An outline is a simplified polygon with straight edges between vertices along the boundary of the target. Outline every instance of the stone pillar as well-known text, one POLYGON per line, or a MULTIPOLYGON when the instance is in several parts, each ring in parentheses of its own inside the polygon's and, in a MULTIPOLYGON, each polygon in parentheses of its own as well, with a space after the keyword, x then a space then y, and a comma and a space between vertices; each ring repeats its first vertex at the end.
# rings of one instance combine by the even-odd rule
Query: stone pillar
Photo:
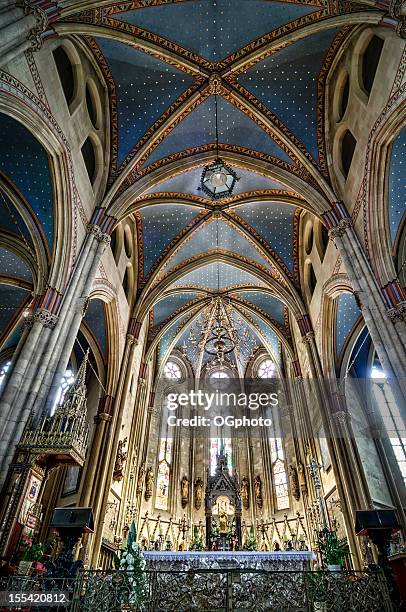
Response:
POLYGON ((314 337, 314 333, 311 329, 310 320, 306 314, 298 323, 303 335, 302 339, 307 351, 313 386, 321 415, 335 477, 337 489, 342 506, 347 535, 353 556, 353 562, 356 568, 362 568, 362 558, 360 553, 359 544, 354 532, 354 513, 358 503, 354 498, 354 488, 358 487, 351 481, 354 467, 349 460, 348 450, 352 445, 351 436, 348 431, 339 430, 335 427, 332 415, 334 408, 333 399, 323 374, 320 359, 314 337))
POLYGON ((11 2, 4 0, 0 4, 0 66, 5 65, 29 49, 34 50, 38 50, 42 44, 41 34, 47 29, 48 23, 48 18, 46 12, 39 7, 34 5, 28 0, 15 0, 11 2))
POLYGON ((62 366, 66 367, 81 321, 83 313, 81 307, 88 297, 103 250, 109 242, 115 220, 104 214, 103 209, 97 209, 88 228, 87 234, 64 296, 50 287, 40 301, 40 307, 30 318, 29 323, 32 327, 19 353, 7 383, 3 386, 0 405, 4 418, 0 444, 0 458, 1 466, 0 483, 3 482, 16 444, 21 436, 29 416, 40 418, 45 408, 52 406, 63 374, 62 366))
MULTIPOLYGON (((100 456, 100 470, 92 484, 92 497, 90 505, 92 506, 95 519, 96 529, 91 541, 91 549, 90 558, 92 566, 96 566, 99 555, 103 532, 103 518, 106 512, 106 508, 109 496, 114 466, 114 457, 116 456, 124 411, 126 404, 133 371, 135 349, 138 343, 130 332, 127 336, 126 345, 122 361, 120 378, 118 382, 116 397, 115 408, 112 414, 112 421, 110 425, 108 435, 105 434, 105 441, 101 449, 100 456)), ((130 455, 127 464, 130 464, 130 455)))
POLYGON ((369 263, 360 245, 350 219, 346 218, 340 220, 337 226, 330 229, 329 234, 334 241, 341 254, 349 279, 359 302, 364 319, 379 358, 387 376, 394 388, 394 392, 399 402, 399 407, 403 412, 403 417, 406 422, 405 402, 406 398, 406 350, 402 335, 399 331, 399 326, 394 324, 388 311, 380 288, 374 276, 369 263))

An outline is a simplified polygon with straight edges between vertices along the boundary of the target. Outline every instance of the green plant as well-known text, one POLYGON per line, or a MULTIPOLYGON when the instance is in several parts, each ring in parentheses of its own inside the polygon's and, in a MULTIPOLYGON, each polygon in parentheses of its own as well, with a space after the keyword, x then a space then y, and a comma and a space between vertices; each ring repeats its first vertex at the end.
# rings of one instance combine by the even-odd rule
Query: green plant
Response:
POLYGON ((22 543, 21 547, 22 553, 22 561, 39 561, 43 558, 45 550, 44 544, 37 542, 32 539, 32 532, 29 534, 25 534, 22 539, 22 543))
POLYGON ((251 525, 248 533, 246 541, 244 546, 244 550, 252 551, 256 551, 257 549, 257 543, 255 535, 254 527, 255 526, 251 525))
POLYGON ((198 526, 195 525, 193 529, 193 540, 191 546, 191 550, 196 551, 201 551, 205 550, 205 547, 201 537, 201 532, 198 526))
POLYGON ((349 551, 347 544, 341 543, 337 536, 336 532, 328 532, 322 537, 320 544, 320 551, 324 562, 328 565, 343 565, 345 558, 349 551))
POLYGON ((146 565, 143 554, 143 550, 136 540, 136 530, 135 523, 132 521, 128 534, 126 548, 121 555, 119 569, 126 571, 130 590, 129 603, 136 606, 141 610, 147 595, 147 580, 144 570, 146 565))

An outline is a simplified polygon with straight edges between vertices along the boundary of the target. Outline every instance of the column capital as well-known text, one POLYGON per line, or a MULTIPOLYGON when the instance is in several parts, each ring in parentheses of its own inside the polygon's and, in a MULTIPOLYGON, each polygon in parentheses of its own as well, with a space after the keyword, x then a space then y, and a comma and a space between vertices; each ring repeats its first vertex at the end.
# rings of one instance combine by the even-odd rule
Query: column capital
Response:
POLYGON ((387 310, 387 314, 391 321, 394 323, 401 321, 406 321, 406 301, 402 301, 397 304, 392 308, 387 310))
POLYGON ((24 325, 30 328, 34 325, 34 323, 38 322, 44 327, 52 329, 54 328, 58 320, 58 316, 54 314, 48 310, 44 309, 37 309, 34 313, 29 315, 25 318, 24 325))
POLYGON ((88 233, 94 236, 98 242, 105 244, 107 246, 110 244, 111 238, 109 234, 103 232, 99 225, 94 224, 90 223, 87 226, 87 233, 88 233))
POLYGON ((48 17, 46 12, 31 0, 16 0, 16 7, 21 8, 25 15, 32 15, 35 19, 36 22, 34 27, 29 32, 27 39, 31 44, 31 50, 35 51, 40 49, 42 45, 42 33, 46 31, 48 26, 48 17))
POLYGON ((351 416, 347 410, 338 410, 332 413, 333 420, 334 419, 338 424, 343 425, 349 425, 351 421, 351 416))
POLYGON ((328 232, 328 234, 331 240, 333 240, 338 237, 341 237, 347 233, 348 229, 352 227, 353 225, 352 220, 349 218, 345 218, 347 219, 342 219, 339 221, 337 226, 331 228, 328 232))

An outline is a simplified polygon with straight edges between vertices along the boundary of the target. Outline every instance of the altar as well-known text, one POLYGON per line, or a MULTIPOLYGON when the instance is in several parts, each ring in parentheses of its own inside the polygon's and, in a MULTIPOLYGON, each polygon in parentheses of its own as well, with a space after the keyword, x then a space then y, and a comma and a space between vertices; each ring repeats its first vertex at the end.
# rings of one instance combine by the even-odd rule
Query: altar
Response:
POLYGON ((147 569, 151 571, 173 572, 223 570, 247 570, 277 572, 301 572, 312 569, 312 562, 316 560, 316 555, 310 551, 263 552, 251 551, 233 551, 199 552, 195 551, 183 552, 175 552, 165 551, 159 552, 152 551, 144 553, 147 569))

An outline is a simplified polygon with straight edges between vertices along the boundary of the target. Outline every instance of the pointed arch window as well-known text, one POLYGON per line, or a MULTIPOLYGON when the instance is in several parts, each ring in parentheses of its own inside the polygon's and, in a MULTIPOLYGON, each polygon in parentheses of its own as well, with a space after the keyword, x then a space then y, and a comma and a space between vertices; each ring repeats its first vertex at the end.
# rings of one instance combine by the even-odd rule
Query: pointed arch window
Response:
POLYGON ((57 407, 63 404, 66 393, 69 388, 73 383, 75 379, 75 375, 71 369, 67 369, 61 381, 52 411, 52 415, 54 413, 57 407))
POLYGON ((160 442, 156 486, 156 490, 155 507, 160 510, 167 510, 168 506, 170 479, 173 446, 172 445, 172 439, 165 438, 161 438, 160 442))
POLYGON ((373 395, 380 412, 384 425, 405 485, 406 487, 406 447, 405 426, 398 406, 389 384, 387 385, 385 372, 383 370, 377 356, 376 356, 369 376, 374 380, 373 389, 373 395))
POLYGON ((219 455, 222 448, 224 452, 227 456, 227 465, 231 476, 233 472, 232 451, 232 442, 231 438, 210 438, 210 473, 212 477, 215 473, 217 462, 217 456, 219 455))
POLYGON ((10 366, 11 362, 9 361, 8 360, 0 369, 0 389, 2 385, 7 372, 10 366))
POLYGON ((289 508, 290 504, 289 502, 288 485, 283 447, 281 438, 272 437, 274 438, 270 438, 271 460, 272 464, 272 475, 276 500, 276 506, 278 510, 289 508))

